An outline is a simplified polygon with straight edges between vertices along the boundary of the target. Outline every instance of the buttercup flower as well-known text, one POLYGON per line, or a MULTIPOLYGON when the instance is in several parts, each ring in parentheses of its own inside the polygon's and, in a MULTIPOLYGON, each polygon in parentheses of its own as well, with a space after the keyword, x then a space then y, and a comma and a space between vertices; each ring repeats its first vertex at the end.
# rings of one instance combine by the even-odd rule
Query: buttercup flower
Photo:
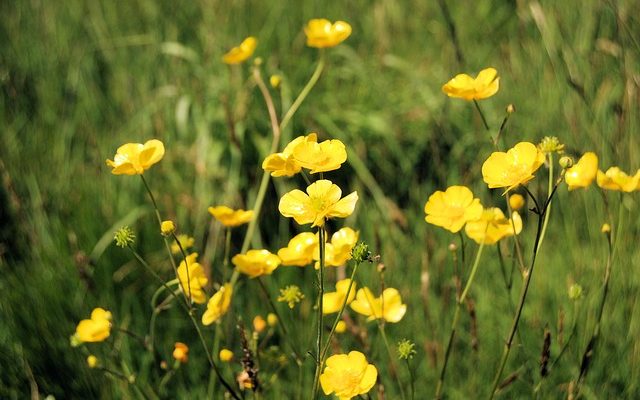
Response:
POLYGON ((113 168, 111 174, 120 175, 132 175, 141 174, 163 158, 165 150, 162 142, 156 139, 152 139, 143 144, 137 143, 128 143, 123 145, 118 148, 113 160, 106 160, 107 165, 113 168))
POLYGON ((450 97, 461 98, 470 101, 484 99, 492 96, 499 90, 499 78, 496 69, 492 68, 482 69, 475 79, 466 74, 459 74, 445 84, 441 89, 450 97))
POLYGON ((180 254, 181 252, 180 247, 181 246, 184 251, 185 249, 185 251, 193 246, 195 242, 195 239, 185 234, 179 234, 176 236, 179 243, 180 243, 180 246, 174 241, 172 242, 171 247, 171 252, 174 254, 180 254))
POLYGON ((241 210, 243 209, 234 210, 226 206, 217 206, 215 207, 209 207, 208 211, 214 218, 227 227, 235 227, 249 222, 253 217, 253 210, 241 210))
POLYGON ((247 275, 252 278, 253 278, 263 275, 269 275, 280 265, 281 261, 279 257, 269 252, 268 250, 263 249, 261 250, 250 250, 245 254, 238 254, 233 257, 231 261, 236 267, 238 271, 247 275))
POLYGON ((303 267, 310 264, 313 261, 314 251, 318 246, 318 238, 316 234, 309 232, 304 232, 295 236, 288 242, 288 246, 279 250, 278 255, 282 261, 282 265, 289 266, 298 266, 303 267))
POLYGON ((347 22, 342 21, 338 21, 332 24, 329 20, 323 19, 311 19, 304 28, 305 35, 307 36, 307 46, 317 48, 327 48, 336 46, 348 38, 353 30, 347 22))
POLYGON ((89 355, 86 360, 88 367, 94 369, 92 368, 96 368, 98 365, 99 361, 97 357, 93 355, 89 355))
POLYGON ((351 289, 347 297, 347 292, 351 283, 351 279, 344 279, 336 282, 336 292, 323 293, 323 314, 330 314, 339 312, 343 304, 347 299, 347 305, 352 302, 356 295, 356 285, 355 281, 351 286, 351 289))
POLYGON ((636 190, 640 190, 640 169, 638 169, 633 177, 628 175, 617 167, 611 167, 604 173, 598 169, 597 176, 597 182, 598 186, 604 189, 628 192, 632 192, 636 190))
POLYGON ((176 342, 174 346, 174 349, 172 354, 174 358, 175 359, 181 363, 186 363, 188 360, 189 347, 185 344, 181 342, 176 342))
POLYGON ((445 192, 437 191, 429 197, 424 209, 426 214, 425 221, 434 225, 442 227, 454 233, 460 231, 466 222, 479 218, 482 213, 482 206, 479 199, 473 197, 471 190, 464 186, 450 186, 445 192))
POLYGON ((75 337, 81 342, 102 342, 110 336, 111 322, 112 316, 110 312, 101 308, 96 308, 92 311, 90 319, 85 319, 79 322, 76 328, 75 337))
POLYGON ((161 222, 161 231, 162 235, 167 236, 171 235, 175 230, 176 228, 174 222, 170 220, 166 220, 161 222))
POLYGON ((564 177, 570 191, 575 189, 589 186, 596 177, 598 170, 598 159, 595 153, 591 152, 587 152, 571 167, 566 170, 564 177))
POLYGON ((515 210, 519 210, 524 206, 526 202, 525 198, 521 195, 516 193, 509 196, 509 204, 512 210, 517 211, 515 210))
POLYGON ((313 133, 307 136, 299 136, 290 142, 281 153, 275 153, 266 157, 262 164, 262 168, 267 171, 270 171, 273 177, 292 176, 301 171, 301 165, 297 162, 293 156, 293 150, 296 146, 305 141, 310 141, 317 142, 317 135, 313 133))
POLYGON ((229 309, 233 293, 233 288, 230 283, 226 283, 210 298, 207 304, 207 308, 202 317, 202 321, 203 325, 207 326, 219 320, 229 309))
MULTIPOLYGON (((345 227, 334 233, 331 238, 331 242, 326 243, 325 248, 325 266, 333 266, 337 267, 343 265, 352 258, 351 251, 356 244, 358 239, 358 233, 349 227, 345 227)), ((315 269, 319 269, 319 247, 315 247, 313 255, 314 260, 316 260, 315 269)))
POLYGON ((255 317, 254 316, 253 323, 254 331, 258 333, 259 333, 263 332, 267 325, 267 323, 263 317, 259 315, 255 317))
POLYGON ((377 377, 377 369, 373 364, 369 364, 363 353, 356 351, 352 351, 347 354, 340 354, 329 357, 326 361, 326 367, 320 377, 320 384, 326 396, 333 393, 341 400, 348 400, 361 394, 368 393, 375 384, 377 377))
POLYGON ((233 359, 234 353, 228 349, 224 348, 220 350, 219 355, 219 359, 223 362, 227 362, 233 359))
POLYGON ((303 140, 293 147, 292 153, 293 157, 298 164, 303 167, 309 169, 311 174, 330 171, 338 169, 347 159, 346 147, 341 141, 336 139, 330 140, 326 140, 321 143, 317 143, 317 134, 311 132, 307 140, 303 140), (316 140, 310 140, 314 137, 316 140))
POLYGON ((527 142, 520 142, 506 152, 493 152, 483 164, 482 169, 483 178, 490 188, 495 188, 506 187, 505 193, 521 184, 525 184, 534 178, 534 172, 544 163, 545 155, 534 144, 527 142))
POLYGON ((486 245, 494 244, 503 238, 514 235, 514 225, 515 227, 515 234, 519 234, 522 229, 522 222, 521 218, 517 212, 513 211, 512 216, 513 222, 505 216, 503 212, 498 208, 489 208, 484 210, 481 217, 477 220, 468 222, 465 227, 465 233, 478 244, 484 243, 486 245))
POLYGON ((181 261, 178 268, 178 277, 182 291, 196 303, 199 304, 204 304, 206 301, 206 295, 204 291, 204 286, 207 284, 208 280, 201 265, 196 261, 198 254, 196 253, 192 253, 186 257, 186 265, 184 260, 181 261))
POLYGON ((282 215, 286 217, 293 217, 298 224, 306 224, 311 223, 312 227, 317 226, 323 226, 326 219, 335 217, 344 218, 352 214, 358 199, 357 191, 341 199, 342 192, 340 188, 328 180, 319 180, 307 187, 306 193, 296 189, 285 194, 281 199, 279 203, 279 210, 282 215))
POLYGON ((241 63, 246 60, 253 55, 254 52, 257 45, 257 41, 255 37, 249 36, 238 46, 233 48, 223 56, 223 62, 227 64, 237 64, 241 63))
POLYGON ((297 285, 289 285, 284 288, 280 288, 280 295, 277 299, 278 302, 286 302, 291 310, 293 309, 297 303, 301 302, 305 296, 297 285))
POLYGON ((353 310, 358 313, 368 317, 368 321, 379 319, 383 319, 391 323, 395 323, 400 321, 406 313, 406 305, 402 303, 401 296, 397 289, 392 288, 388 288, 384 290, 381 297, 375 298, 370 289, 365 287, 357 291, 356 298, 350 305, 353 310))

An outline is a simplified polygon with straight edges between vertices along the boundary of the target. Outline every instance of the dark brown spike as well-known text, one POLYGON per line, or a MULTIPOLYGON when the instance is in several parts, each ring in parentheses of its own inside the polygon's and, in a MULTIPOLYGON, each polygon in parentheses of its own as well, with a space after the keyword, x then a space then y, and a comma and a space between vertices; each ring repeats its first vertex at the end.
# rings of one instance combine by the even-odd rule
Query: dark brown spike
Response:
POLYGON ((542 378, 548 375, 548 365, 550 357, 551 333, 547 325, 544 330, 544 337, 543 346, 541 354, 540 365, 540 374, 542 378))

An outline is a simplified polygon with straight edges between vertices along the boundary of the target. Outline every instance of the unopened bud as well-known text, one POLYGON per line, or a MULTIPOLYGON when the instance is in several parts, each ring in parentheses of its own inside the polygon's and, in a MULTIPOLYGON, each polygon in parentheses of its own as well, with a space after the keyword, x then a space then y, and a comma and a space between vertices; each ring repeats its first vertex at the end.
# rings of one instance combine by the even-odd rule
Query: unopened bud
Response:
POLYGON ((562 168, 565 169, 572 167, 574 163, 572 158, 568 156, 564 156, 559 159, 559 163, 562 168))
POLYGON ((262 316, 258 315, 253 320, 253 325, 255 332, 259 333, 263 332, 267 325, 267 323, 262 316))
POLYGON ((582 295, 582 287, 578 284, 572 284, 569 289, 568 294, 570 299, 573 300, 578 300, 582 295))
POLYGON ((274 327, 277 325, 278 321, 278 317, 273 313, 269 313, 267 316, 267 322, 270 327, 274 327))
POLYGON ((506 112, 509 114, 511 114, 515 112, 516 110, 514 105, 513 104, 509 104, 506 108, 506 112))
POLYGON ((174 222, 170 220, 166 220, 161 222, 161 232, 163 236, 168 236, 175 232, 176 227, 175 226, 174 222))
POLYGON ((253 62, 254 66, 257 66, 255 67, 262 65, 263 61, 264 60, 260 57, 255 57, 257 58, 254 58, 253 62))
POLYGON ((270 81, 270 85, 275 89, 278 89, 280 86, 282 79, 280 75, 274 74, 275 75, 271 75, 269 81, 270 81))
POLYGON ((451 252, 456 252, 458 248, 458 246, 454 243, 453 242, 448 245, 448 250, 451 252))
POLYGON ((601 228, 601 232, 605 234, 609 234, 611 232, 611 228, 609 224, 608 223, 604 223, 601 228))

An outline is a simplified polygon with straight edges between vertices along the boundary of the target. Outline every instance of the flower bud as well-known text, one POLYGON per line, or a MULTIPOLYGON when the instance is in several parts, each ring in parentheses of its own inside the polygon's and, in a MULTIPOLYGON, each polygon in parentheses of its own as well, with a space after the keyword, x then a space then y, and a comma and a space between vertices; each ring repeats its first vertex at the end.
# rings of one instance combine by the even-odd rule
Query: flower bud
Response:
POLYGON ((568 156, 564 156, 559 159, 559 163, 562 168, 565 169, 572 167, 574 163, 572 158, 568 156))
POLYGON ((275 75, 271 75, 269 80, 271 85, 274 89, 278 89, 280 86, 282 79, 280 75, 274 74, 275 75))
POLYGON ((185 344, 180 342, 176 342, 175 345, 173 353, 173 357, 178 361, 182 363, 186 363, 188 360, 189 347, 185 344))
POLYGON ((267 322, 270 327, 274 327, 277 325, 278 321, 278 317, 273 313, 269 313, 267 316, 267 322))
POLYGON ((224 362, 228 362, 232 360, 234 356, 233 352, 228 349, 224 348, 222 349, 221 349, 219 353, 219 357, 220 361, 224 362))
POLYGON ((510 208, 514 211, 520 210, 525 204, 525 200, 523 196, 519 194, 514 194, 509 197, 509 202, 510 208))
POLYGON ((168 236, 175 232, 176 227, 175 226, 174 222, 170 220, 166 220, 161 222, 161 232, 163 236, 168 236))
POLYGON ((568 294, 570 299, 573 300, 579 300, 582 295, 582 287, 578 284, 572 284, 569 289, 568 294))
POLYGON ((458 248, 458 246, 454 243, 453 242, 448 245, 448 250, 451 252, 456 252, 458 248))
POLYGON ((362 262, 371 260, 371 254, 366 243, 360 242, 354 246, 351 252, 353 260, 357 263, 361 263, 362 262))
POLYGON ((611 232, 611 228, 609 224, 608 223, 604 223, 601 228, 601 232, 605 234, 609 234, 611 232))
POLYGON ((255 332, 259 333, 263 332, 267 325, 267 323, 262 316, 258 315, 253 320, 253 325, 255 332))
POLYGON ((97 367, 99 361, 97 357, 93 355, 89 355, 87 358, 87 365, 92 369, 97 367))
POLYGON ((257 66, 261 66, 263 62, 263 59, 260 57, 255 57, 253 61, 253 65, 257 67, 257 66))
POLYGON ((511 114, 515 112, 516 110, 514 105, 513 104, 509 104, 506 108, 506 112, 509 114, 511 114))

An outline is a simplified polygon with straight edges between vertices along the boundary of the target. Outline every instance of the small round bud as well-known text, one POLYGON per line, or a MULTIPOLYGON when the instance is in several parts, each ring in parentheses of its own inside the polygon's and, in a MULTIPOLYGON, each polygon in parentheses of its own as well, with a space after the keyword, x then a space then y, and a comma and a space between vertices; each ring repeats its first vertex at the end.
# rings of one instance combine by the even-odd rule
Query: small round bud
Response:
POLYGON ((173 356, 176 360, 182 363, 186 363, 188 360, 189 347, 185 344, 180 342, 176 342, 174 347, 173 356))
POLYGON ((160 367, 162 370, 166 370, 168 369, 168 365, 166 361, 164 361, 164 360, 160 362, 160 367))
POLYGON ((273 313, 269 313, 267 316, 267 322, 270 327, 274 327, 277 325, 278 321, 278 317, 273 313))
POLYGON ((401 359, 408 360, 413 358, 416 353, 415 349, 415 344, 407 339, 402 339, 404 340, 399 341, 397 345, 398 357, 401 359))
POLYGON ((352 258, 356 263, 360 263, 366 261, 371 261, 371 254, 366 243, 360 242, 355 245, 352 249, 351 254, 352 254, 352 258))
POLYGON ((260 333, 264 331, 267 325, 267 323, 262 316, 258 315, 253 320, 253 325, 255 332, 260 333))
POLYGON ((128 382, 131 384, 135 384, 136 380, 136 376, 132 374, 128 378, 128 382))
POLYGON ((280 86, 282 79, 280 75, 274 74, 275 75, 271 75, 269 81, 270 81, 270 85, 275 89, 278 89, 280 86))
POLYGON ((97 357, 93 355, 89 355, 87 358, 87 365, 92 369, 97 367, 99 361, 97 357))
POLYGON ((342 320, 336 324, 335 332, 340 334, 345 332, 347 328, 346 322, 342 320))
POLYGON ((221 349, 219 353, 219 357, 220 361, 224 362, 228 362, 232 360, 234 356, 233 352, 231 350, 224 348, 222 349, 221 349))
POLYGON ((569 298, 572 300, 577 300, 581 298, 582 294, 582 287, 578 284, 573 283, 570 287, 568 291, 569 298))
POLYGON ((516 110, 514 105, 513 104, 509 104, 506 108, 506 112, 509 114, 511 114, 515 112, 516 110))
POLYGON ((525 199, 522 195, 518 194, 514 194, 509 197, 509 204, 511 209, 515 211, 520 210, 525 204, 525 199))
POLYGON ((258 66, 262 65, 263 61, 264 60, 260 57, 255 57, 257 58, 254 58, 253 62, 254 66, 258 66))
POLYGON ((559 159, 559 163, 562 168, 565 169, 572 167, 574 163, 572 158, 568 156, 564 156, 559 159))
POLYGON ((380 263, 377 265, 377 269, 378 273, 384 273, 386 271, 386 267, 384 263, 380 263))
POLYGON ((604 223, 601 228, 601 232, 605 234, 609 234, 611 232, 611 228, 609 224, 608 223, 604 223))
POLYGON ((453 242, 448 245, 448 250, 451 252, 456 252, 458 248, 458 246, 454 243, 453 242))
POLYGON ((175 232, 176 227, 175 226, 174 222, 170 220, 166 220, 161 222, 161 232, 163 236, 168 236, 175 232))

